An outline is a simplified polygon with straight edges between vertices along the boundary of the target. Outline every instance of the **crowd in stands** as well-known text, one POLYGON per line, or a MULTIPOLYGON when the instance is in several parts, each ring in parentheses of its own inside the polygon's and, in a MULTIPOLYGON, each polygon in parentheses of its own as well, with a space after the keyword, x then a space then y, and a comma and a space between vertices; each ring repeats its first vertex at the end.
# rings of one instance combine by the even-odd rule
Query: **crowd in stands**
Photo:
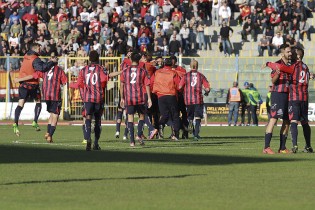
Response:
MULTIPOLYGON (((307 22, 307 18, 311 16, 315 6, 314 0, 299 2, 295 0, 288 1, 268 0, 252 0, 248 1, 238 0, 157 0, 57 0, 0 0, 0 56, 9 55, 24 55, 29 49, 31 43, 36 42, 41 45, 41 55, 46 56, 56 55, 83 56, 88 55, 91 49, 98 51, 103 56, 119 56, 126 53, 130 48, 143 52, 152 52, 154 56, 179 55, 194 55, 200 50, 210 50, 210 31, 212 26, 221 26, 224 22, 229 27, 231 19, 237 19, 243 27, 241 34, 244 41, 248 40, 247 35, 251 34, 255 42, 258 32, 266 35, 266 40, 259 40, 259 50, 260 54, 267 48, 272 55, 272 50, 276 51, 281 42, 277 37, 278 32, 288 35, 282 42, 286 42, 288 37, 293 37, 291 45, 295 44, 294 40, 303 40, 303 34, 307 33, 307 38, 310 39, 309 30, 310 26, 307 22), (240 11, 240 17, 234 17, 234 11, 240 11)), ((11 66, 12 71, 19 68, 19 61, 13 59, 11 66)), ((225 42, 223 48, 231 48, 231 42, 225 42)), ((225 52, 231 54, 231 49, 225 49, 225 52)), ((0 65, 3 69, 4 63, 2 58, 0 65)))

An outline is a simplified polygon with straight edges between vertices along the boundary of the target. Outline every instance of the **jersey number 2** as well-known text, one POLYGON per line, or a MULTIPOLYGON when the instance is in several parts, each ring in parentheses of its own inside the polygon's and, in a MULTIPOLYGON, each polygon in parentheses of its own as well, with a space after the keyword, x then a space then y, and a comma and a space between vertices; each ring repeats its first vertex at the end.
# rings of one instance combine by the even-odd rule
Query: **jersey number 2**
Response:
POLYGON ((131 78, 130 83, 133 84, 137 83, 136 82, 136 76, 137 76, 136 72, 133 72, 130 74, 131 78))

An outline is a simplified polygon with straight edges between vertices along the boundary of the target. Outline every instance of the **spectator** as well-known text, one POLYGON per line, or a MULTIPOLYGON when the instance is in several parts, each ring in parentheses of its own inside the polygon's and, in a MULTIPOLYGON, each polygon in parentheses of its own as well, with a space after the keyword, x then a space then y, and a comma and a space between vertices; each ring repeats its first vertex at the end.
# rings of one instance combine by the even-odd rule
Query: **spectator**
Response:
POLYGON ((11 36, 20 37, 23 33, 22 25, 17 23, 19 22, 17 21, 19 20, 15 19, 13 24, 10 29, 10 34, 11 36))
POLYGON ((221 7, 219 8, 219 12, 220 22, 222 23, 224 20, 229 27, 230 24, 231 10, 229 6, 227 5, 227 1, 223 1, 223 3, 221 7))
POLYGON ((182 53, 182 50, 180 42, 177 39, 176 41, 176 36, 174 35, 173 34, 171 42, 169 44, 169 54, 172 55, 178 56, 178 55, 182 53))
POLYGON ((271 56, 272 56, 272 50, 270 45, 270 41, 267 37, 265 33, 262 38, 260 40, 258 44, 258 48, 259 56, 264 56, 264 50, 268 49, 266 50, 268 50, 268 55, 271 56))
POLYGON ((138 46, 140 46, 144 44, 146 48, 149 43, 150 45, 150 41, 148 37, 147 37, 145 32, 144 31, 141 35, 141 37, 139 37, 138 42, 138 46))
POLYGON ((212 25, 215 26, 219 26, 220 22, 219 15, 219 9, 221 5, 221 0, 213 0, 212 3, 212 13, 211 11, 212 17, 212 25))
POLYGON ((247 20, 243 26, 243 29, 241 33, 242 37, 242 41, 245 42, 243 41, 248 41, 247 39, 247 35, 250 34, 251 34, 251 41, 254 41, 255 39, 256 34, 255 33, 255 25, 252 23, 250 18, 247 18, 247 20))
POLYGON ((182 29, 181 27, 180 33, 179 33, 182 38, 182 44, 183 50, 183 54, 188 55, 189 47, 189 33, 190 33, 189 29, 188 29, 186 24, 184 22, 182 29))
POLYGON ((205 51, 207 47, 205 44, 204 33, 205 26, 203 22, 204 21, 199 21, 197 28, 197 35, 199 46, 199 50, 202 50, 202 45, 204 48, 205 51))
POLYGON ((231 44, 229 39, 230 35, 230 32, 233 33, 233 29, 229 26, 227 26, 227 24, 224 20, 222 23, 222 27, 220 29, 220 33, 221 41, 225 57, 226 56, 230 56, 232 52, 231 44))
POLYGON ((8 18, 4 18, 4 21, 1 25, 1 35, 3 38, 3 39, 7 41, 9 36, 10 30, 10 25, 9 20, 8 18))
POLYGON ((310 40, 311 42, 310 29, 310 25, 306 22, 308 21, 303 20, 301 21, 299 27, 300 25, 299 31, 300 29, 300 35, 299 40, 301 41, 299 42, 304 41, 304 35, 306 35, 309 42, 310 40))
POLYGON ((251 11, 249 5, 245 4, 246 5, 239 5, 240 10, 240 14, 238 18, 237 19, 239 23, 239 25, 243 25, 243 22, 246 21, 247 17, 251 14, 251 11))
POLYGON ((38 11, 38 16, 44 23, 48 23, 50 20, 50 18, 48 10, 45 4, 46 3, 41 3, 41 4, 38 11))
POLYGON ((273 37, 272 40, 272 47, 274 51, 274 55, 278 55, 280 51, 278 50, 280 50, 280 46, 284 43, 283 37, 281 36, 281 32, 279 31, 275 34, 277 35, 273 37))
POLYGON ((297 45, 297 43, 295 39, 289 34, 287 34, 285 38, 285 44, 289 45, 291 47, 296 47, 297 45))
POLYGON ((294 18, 290 28, 289 34, 294 38, 297 37, 297 40, 299 40, 300 34, 300 26, 298 22, 297 18, 294 18))

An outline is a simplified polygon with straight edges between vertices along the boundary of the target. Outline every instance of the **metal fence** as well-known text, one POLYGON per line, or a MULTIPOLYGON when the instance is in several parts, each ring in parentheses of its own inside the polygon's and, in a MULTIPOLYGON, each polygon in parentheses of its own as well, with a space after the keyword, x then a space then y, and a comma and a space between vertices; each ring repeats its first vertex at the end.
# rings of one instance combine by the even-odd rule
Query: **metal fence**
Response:
MULTIPOLYGON (((211 91, 208 97, 205 97, 205 102, 225 102, 227 92, 234 81, 239 81, 239 88, 243 88, 243 83, 246 81, 253 83, 264 99, 268 91, 268 87, 271 83, 270 72, 268 68, 261 70, 261 65, 268 61, 275 61, 280 58, 274 57, 194 57, 199 63, 199 71, 205 75, 211 84, 211 91)), ((78 73, 78 69, 86 64, 88 58, 84 57, 66 57, 59 57, 59 65, 68 73, 69 83, 63 89, 62 118, 81 119, 82 101, 78 89, 71 89, 69 84, 76 81, 78 73)), ((13 79, 18 76, 18 71, 11 70, 10 59, 15 58, 22 60, 22 57, 15 57, 7 56, 5 57, 0 57, 0 81, 0 101, 9 103, 18 101, 18 84, 14 84, 13 79)), ((103 120, 114 120, 117 112, 117 106, 119 102, 119 77, 109 79, 105 95, 105 108, 103 120)), ((99 62, 106 67, 109 73, 119 70, 122 57, 102 57, 99 62)), ((179 64, 189 70, 190 61, 193 57, 179 57, 179 64)), ((305 57, 304 61, 312 72, 315 64, 315 57, 305 57)), ((315 102, 315 85, 312 81, 309 86, 310 94, 310 102, 315 102)))

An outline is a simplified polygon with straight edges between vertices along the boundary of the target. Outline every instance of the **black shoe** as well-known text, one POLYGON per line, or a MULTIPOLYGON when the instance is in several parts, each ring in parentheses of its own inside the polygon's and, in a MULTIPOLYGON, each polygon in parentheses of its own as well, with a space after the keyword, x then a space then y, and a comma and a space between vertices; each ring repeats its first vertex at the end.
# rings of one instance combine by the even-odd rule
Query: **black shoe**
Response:
POLYGON ((93 150, 101 150, 100 146, 97 144, 98 145, 93 144, 93 150))
POLYGON ((313 153, 313 148, 311 147, 304 147, 306 148, 302 151, 305 153, 313 153))
POLYGON ((91 151, 91 141, 88 141, 86 145, 86 151, 91 151))

